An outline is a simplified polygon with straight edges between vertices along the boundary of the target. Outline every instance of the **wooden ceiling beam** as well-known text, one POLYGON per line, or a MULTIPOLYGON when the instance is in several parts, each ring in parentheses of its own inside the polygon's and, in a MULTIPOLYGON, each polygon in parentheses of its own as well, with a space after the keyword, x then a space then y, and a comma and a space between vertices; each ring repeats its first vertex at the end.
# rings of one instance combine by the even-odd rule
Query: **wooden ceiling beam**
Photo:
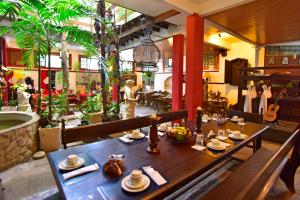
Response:
MULTIPOLYGON (((154 24, 156 24, 160 22, 163 22, 164 20, 174 16, 180 13, 180 12, 177 11, 173 9, 168 11, 167 11, 153 18, 153 22, 152 20, 150 20, 144 24, 146 25, 144 26, 151 25, 154 21, 154 24)), ((141 25, 136 25, 136 26, 127 31, 125 31, 122 33, 121 33, 120 37, 123 37, 130 34, 138 31, 142 29, 141 25)))

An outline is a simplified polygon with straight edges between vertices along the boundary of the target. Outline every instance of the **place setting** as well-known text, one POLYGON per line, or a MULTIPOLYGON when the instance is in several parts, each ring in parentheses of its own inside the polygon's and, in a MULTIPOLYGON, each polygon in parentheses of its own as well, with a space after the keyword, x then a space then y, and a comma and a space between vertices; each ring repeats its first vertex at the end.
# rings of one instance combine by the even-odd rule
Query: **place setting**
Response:
POLYGON ((159 187, 167 183, 167 180, 157 171, 151 166, 143 166, 145 167, 137 168, 132 170, 128 173, 124 175, 114 176, 108 181, 104 183, 99 185, 97 188, 100 193, 104 199, 120 199, 121 197, 124 199, 140 199, 145 193, 149 193, 155 190, 159 187))
POLYGON ((147 138, 145 137, 147 136, 138 129, 134 130, 129 132, 130 133, 125 133, 125 135, 118 138, 118 139, 124 143, 129 144, 136 143, 140 141, 144 141, 143 139, 147 138))
POLYGON ((57 165, 60 173, 59 174, 59 178, 63 180, 64 182, 69 181, 69 180, 73 182, 83 178, 92 172, 98 171, 100 168, 100 166, 95 159, 90 156, 89 154, 85 153, 81 153, 79 154, 72 154, 68 155, 64 160, 59 161, 57 165))

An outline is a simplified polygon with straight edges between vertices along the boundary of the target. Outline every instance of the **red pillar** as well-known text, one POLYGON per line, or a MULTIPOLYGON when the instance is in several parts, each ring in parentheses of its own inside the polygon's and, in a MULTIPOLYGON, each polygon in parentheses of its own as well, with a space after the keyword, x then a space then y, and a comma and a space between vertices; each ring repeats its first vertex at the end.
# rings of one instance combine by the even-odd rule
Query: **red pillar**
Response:
POLYGON ((173 36, 172 60, 172 111, 177 111, 182 109, 182 101, 183 73, 183 69, 184 39, 184 35, 180 34, 173 36))
POLYGON ((202 106, 202 92, 203 88, 202 84, 203 60, 204 31, 204 18, 196 14, 187 17, 186 29, 186 95, 185 93, 186 101, 186 108, 188 112, 188 120, 194 120, 196 116, 196 110, 198 106, 202 106))
POLYGON ((112 100, 113 102, 117 102, 118 94, 118 88, 116 83, 114 83, 112 90, 112 100))

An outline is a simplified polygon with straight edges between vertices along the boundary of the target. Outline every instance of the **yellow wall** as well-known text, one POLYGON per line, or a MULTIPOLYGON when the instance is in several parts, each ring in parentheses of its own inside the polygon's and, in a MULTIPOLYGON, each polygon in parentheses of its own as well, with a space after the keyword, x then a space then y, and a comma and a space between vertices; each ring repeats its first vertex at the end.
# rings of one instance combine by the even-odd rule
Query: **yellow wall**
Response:
MULTIPOLYGON (((244 58, 248 59, 249 66, 255 66, 255 49, 253 45, 242 41, 238 42, 236 42, 231 44, 231 49, 227 52, 227 56, 225 57, 220 56, 220 67, 219 72, 209 72, 210 80, 210 82, 224 83, 224 78, 225 60, 232 60, 236 58, 244 58)), ((236 86, 232 86, 228 84, 209 84, 209 90, 218 91, 220 91, 222 95, 228 98, 230 104, 235 104, 237 103, 237 99, 238 87, 236 86)))

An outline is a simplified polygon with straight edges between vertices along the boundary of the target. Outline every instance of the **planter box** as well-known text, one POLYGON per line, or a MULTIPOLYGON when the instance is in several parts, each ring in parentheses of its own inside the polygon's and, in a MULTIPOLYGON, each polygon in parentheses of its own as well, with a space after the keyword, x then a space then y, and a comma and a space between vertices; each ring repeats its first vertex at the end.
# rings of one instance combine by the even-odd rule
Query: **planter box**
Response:
POLYGON ((90 120, 90 124, 95 124, 103 122, 102 121, 102 112, 99 112, 95 113, 89 113, 90 117, 89 122, 90 120))
POLYGON ((42 149, 46 152, 48 152, 55 151, 59 149, 60 145, 61 128, 59 127, 56 127, 52 128, 40 128, 39 131, 40 141, 40 145, 41 149, 42 149))

